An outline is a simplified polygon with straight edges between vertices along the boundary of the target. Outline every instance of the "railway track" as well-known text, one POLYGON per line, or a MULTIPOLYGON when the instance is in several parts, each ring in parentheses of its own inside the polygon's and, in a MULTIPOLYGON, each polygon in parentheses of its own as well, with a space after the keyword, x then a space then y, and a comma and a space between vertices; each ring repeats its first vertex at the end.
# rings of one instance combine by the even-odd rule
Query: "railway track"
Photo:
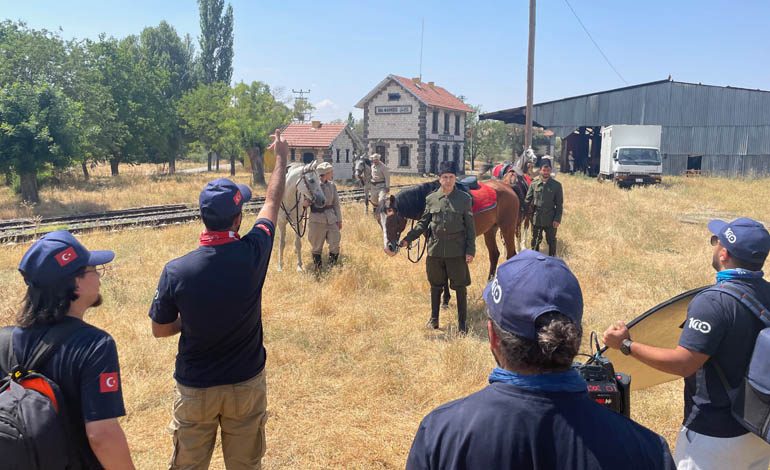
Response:
MULTIPOLYGON (((117 230, 137 227, 160 226, 190 222, 199 219, 199 210, 197 205, 174 204, 170 205, 152 206, 78 215, 41 218, 0 220, 0 243, 10 243, 26 241, 37 238, 46 233, 57 230, 67 230, 78 233, 101 229, 112 230, 117 230)), ((349 203, 362 200, 364 196, 363 189, 339 190, 340 203, 349 203)), ((264 203, 264 195, 254 198, 243 206, 244 212, 251 213, 258 212, 264 203)), ((403 185, 391 187, 394 189, 409 186, 403 185)))

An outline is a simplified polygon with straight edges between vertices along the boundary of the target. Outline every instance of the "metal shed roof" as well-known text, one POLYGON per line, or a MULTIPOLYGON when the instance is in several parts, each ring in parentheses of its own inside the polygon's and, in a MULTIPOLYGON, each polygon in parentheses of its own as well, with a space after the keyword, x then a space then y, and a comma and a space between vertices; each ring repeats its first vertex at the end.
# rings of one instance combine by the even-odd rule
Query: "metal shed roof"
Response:
MULTIPOLYGON (((707 85, 673 81, 667 79, 535 104, 533 110, 533 118, 535 125, 553 130, 559 137, 565 137, 581 126, 604 126, 614 124, 654 124, 671 127, 687 127, 691 133, 694 128, 733 127, 738 126, 745 127, 746 140, 751 140, 749 135, 767 134, 761 127, 770 126, 770 92, 764 90, 707 85)), ((509 123, 524 124, 525 106, 482 114, 479 119, 496 119, 509 123)), ((728 137, 723 135, 719 140, 728 141, 728 137)))

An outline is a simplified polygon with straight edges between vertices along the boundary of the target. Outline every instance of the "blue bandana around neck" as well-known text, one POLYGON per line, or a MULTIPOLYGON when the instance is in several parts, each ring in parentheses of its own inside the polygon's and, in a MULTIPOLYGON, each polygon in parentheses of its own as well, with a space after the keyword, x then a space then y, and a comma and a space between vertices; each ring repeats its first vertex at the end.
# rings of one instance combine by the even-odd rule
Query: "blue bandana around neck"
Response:
POLYGON ((733 280, 747 280, 762 279, 764 275, 763 271, 750 271, 745 269, 739 268, 733 269, 728 269, 717 272, 716 277, 717 283, 733 280))
POLYGON ((563 372, 559 372, 530 375, 519 374, 499 367, 496 367, 489 376, 489 383, 492 384, 497 382, 510 384, 517 387, 535 391, 552 392, 585 392, 588 386, 578 372, 573 369, 563 372))

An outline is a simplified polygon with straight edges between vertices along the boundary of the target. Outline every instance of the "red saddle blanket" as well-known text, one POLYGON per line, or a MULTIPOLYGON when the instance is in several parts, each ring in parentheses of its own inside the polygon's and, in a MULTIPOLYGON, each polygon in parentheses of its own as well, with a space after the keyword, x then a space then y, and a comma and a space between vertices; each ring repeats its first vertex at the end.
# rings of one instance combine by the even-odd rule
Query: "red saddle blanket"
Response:
POLYGON ((480 188, 476 190, 469 190, 473 199, 472 210, 473 214, 475 214, 495 208, 497 203, 496 199, 497 195, 495 190, 491 187, 482 183, 479 183, 480 188))

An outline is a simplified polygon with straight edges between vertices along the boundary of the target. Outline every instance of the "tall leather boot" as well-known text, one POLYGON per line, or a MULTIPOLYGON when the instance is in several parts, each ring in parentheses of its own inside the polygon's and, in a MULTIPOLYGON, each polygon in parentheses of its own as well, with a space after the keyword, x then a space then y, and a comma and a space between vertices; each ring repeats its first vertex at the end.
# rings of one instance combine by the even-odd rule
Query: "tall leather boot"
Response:
POLYGON ((556 243, 558 243, 554 240, 552 244, 550 242, 549 245, 549 256, 554 257, 556 256, 556 243))
POLYGON ((439 329, 439 316, 441 300, 441 296, 443 291, 443 287, 431 287, 431 317, 426 325, 428 327, 435 329, 439 329))
POLYGON ((455 289, 456 293, 456 299, 458 311, 458 328, 461 334, 467 334, 467 289, 466 287, 459 287, 455 289))
POLYGON ((338 261, 339 255, 338 253, 329 253, 329 260, 330 266, 334 266, 337 265, 338 261))
POLYGON ((322 258, 321 254, 312 254, 313 261, 314 267, 316 272, 320 272, 322 268, 322 258))

